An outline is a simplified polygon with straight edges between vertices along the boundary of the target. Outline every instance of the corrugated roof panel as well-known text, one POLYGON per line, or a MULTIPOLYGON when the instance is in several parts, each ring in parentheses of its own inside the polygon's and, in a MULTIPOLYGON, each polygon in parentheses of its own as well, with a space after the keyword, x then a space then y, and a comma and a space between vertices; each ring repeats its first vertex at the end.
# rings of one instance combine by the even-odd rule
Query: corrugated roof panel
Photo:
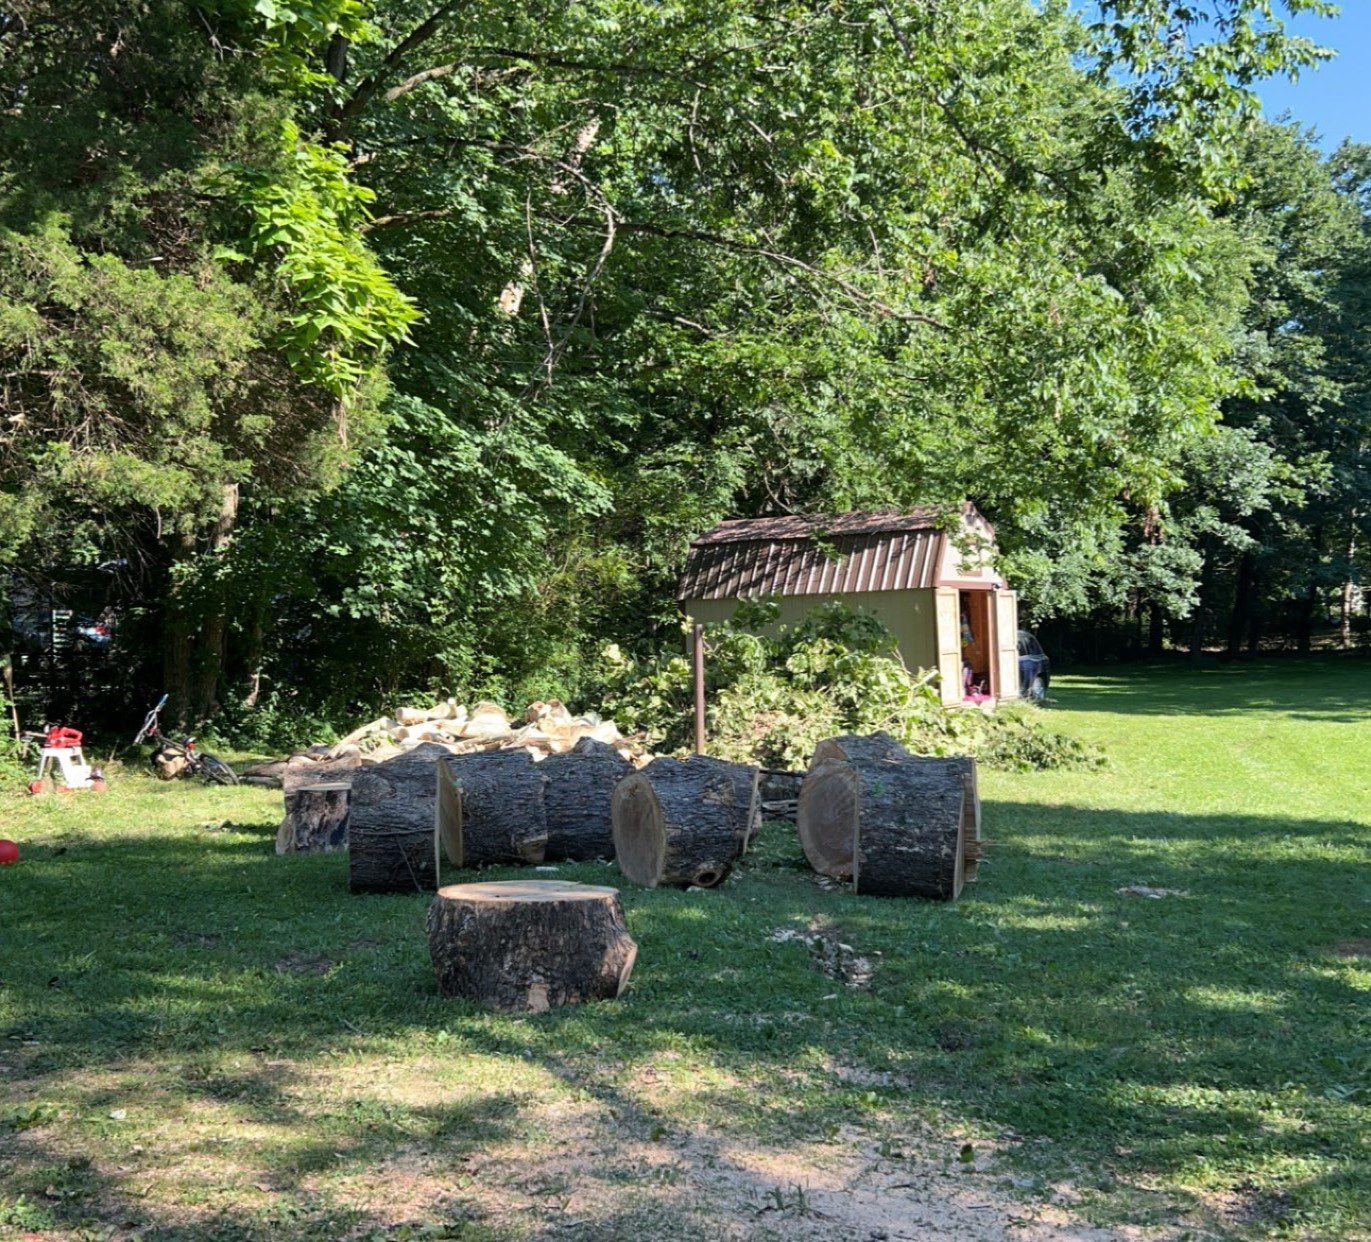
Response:
POLYGON ((843 536, 831 542, 832 555, 807 539, 797 539, 695 544, 691 548, 679 588, 680 599, 826 595, 871 591, 929 588, 936 584, 940 538, 936 530, 843 536))

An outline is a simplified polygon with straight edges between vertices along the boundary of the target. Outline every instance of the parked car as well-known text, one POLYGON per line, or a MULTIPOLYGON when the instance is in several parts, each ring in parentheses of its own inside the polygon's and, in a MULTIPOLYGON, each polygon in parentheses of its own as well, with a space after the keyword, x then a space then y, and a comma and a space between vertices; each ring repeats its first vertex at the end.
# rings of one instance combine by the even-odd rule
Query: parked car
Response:
POLYGON ((1037 639, 1030 632, 1019 630, 1018 635, 1018 654, 1020 689, 1020 697, 1032 701, 1039 702, 1045 699, 1050 682, 1050 661, 1037 639))

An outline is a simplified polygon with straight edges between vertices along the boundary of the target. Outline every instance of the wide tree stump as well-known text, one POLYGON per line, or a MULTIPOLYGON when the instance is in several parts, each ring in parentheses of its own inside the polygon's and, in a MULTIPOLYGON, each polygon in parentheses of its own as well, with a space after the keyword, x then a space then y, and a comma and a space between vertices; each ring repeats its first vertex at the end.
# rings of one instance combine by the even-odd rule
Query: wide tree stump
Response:
POLYGON ((334 782, 312 785, 300 785, 285 794, 285 816, 278 830, 276 845, 276 854, 328 852, 347 849, 348 843, 348 825, 351 782, 334 782))
POLYGON ((549 756, 538 765, 546 778, 547 838, 545 857, 547 861, 585 861, 614 858, 612 808, 613 792, 619 781, 635 769, 612 745, 589 738, 581 738, 569 752, 549 756))
POLYGON ((439 989, 444 996, 465 998, 490 1009, 539 1012, 563 1005, 618 996, 628 981, 638 949, 628 933, 617 889, 559 881, 508 881, 445 886, 439 890, 427 914, 428 943, 439 989))
POLYGON ((714 887, 725 880, 750 836, 759 805, 757 768, 699 757, 683 761, 662 757, 625 777, 613 792, 613 826, 616 860, 623 875, 648 888, 664 885, 714 887))
POLYGON ((438 771, 437 817, 438 831, 445 856, 454 867, 469 868, 503 864, 535 864, 543 862, 548 840, 546 797, 547 778, 527 750, 517 749, 444 756, 438 771))
POLYGON ((822 740, 817 745, 811 760, 811 768, 827 760, 850 761, 882 761, 907 757, 909 752, 896 738, 882 730, 866 735, 842 735, 822 740))
POLYGON ((384 762, 359 767, 353 776, 348 828, 349 842, 349 884, 352 892, 409 892, 436 890, 438 872, 436 814, 438 761, 449 754, 443 746, 423 744, 384 762))

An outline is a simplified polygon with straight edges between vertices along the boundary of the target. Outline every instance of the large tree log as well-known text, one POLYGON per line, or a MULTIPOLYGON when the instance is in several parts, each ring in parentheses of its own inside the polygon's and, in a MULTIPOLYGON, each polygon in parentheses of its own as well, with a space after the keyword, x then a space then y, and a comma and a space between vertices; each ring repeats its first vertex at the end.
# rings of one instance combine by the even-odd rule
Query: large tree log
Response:
POLYGON ((437 744, 423 744, 384 762, 358 768, 353 776, 349 823, 349 884, 353 892, 431 891, 437 887, 438 865, 435 828, 438 761, 449 753, 437 744))
POLYGON ((855 890, 861 894, 923 897, 947 901, 959 896, 964 880, 966 782, 963 772, 953 765, 911 759, 885 760, 867 758, 848 762, 828 760, 811 769, 801 790, 799 821, 808 826, 818 841, 853 841, 850 870, 855 890))
POLYGON ((625 777, 614 790, 613 823, 616 860, 624 876, 649 888, 664 885, 713 887, 723 882, 749 838, 758 806, 758 770, 751 767, 698 757, 683 761, 662 757, 625 777))
POLYGON ((612 745, 583 737, 569 752, 549 756, 538 765, 547 779, 547 845, 545 856, 547 861, 583 861, 614 858, 612 807, 613 792, 619 781, 634 770, 612 745))
POLYGON ((447 997, 463 997, 491 1009, 536 1012, 567 1004, 617 996, 627 983, 638 949, 629 935, 616 889, 558 881, 511 881, 446 886, 439 890, 427 915, 428 944, 440 992, 447 997))
POLYGON ((845 805, 850 792, 846 786, 812 777, 826 763, 854 761, 876 766, 909 763, 927 766, 959 777, 964 783, 965 847, 964 878, 974 879, 980 854, 981 818, 975 760, 967 757, 911 756, 895 738, 879 731, 867 736, 848 735, 824 740, 816 748, 810 774, 804 779, 811 784, 809 795, 802 784, 795 817, 802 847, 814 870, 841 880, 852 877, 855 840, 855 809, 845 805))
POLYGON ((544 859, 548 838, 546 803, 547 778, 527 750, 518 749, 445 756, 439 766, 437 823, 444 854, 453 866, 470 868, 502 864, 538 864, 544 859))
POLYGON ((348 845, 348 825, 351 784, 347 782, 333 782, 314 785, 300 785, 285 794, 285 816, 278 830, 276 845, 276 854, 343 851, 348 845))

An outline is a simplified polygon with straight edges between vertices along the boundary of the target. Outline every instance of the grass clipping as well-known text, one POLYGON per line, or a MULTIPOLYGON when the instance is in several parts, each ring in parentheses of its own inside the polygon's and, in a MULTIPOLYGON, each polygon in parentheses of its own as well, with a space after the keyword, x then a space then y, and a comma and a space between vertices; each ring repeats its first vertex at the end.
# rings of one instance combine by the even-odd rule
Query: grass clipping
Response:
MULTIPOLYGON (((835 602, 818 607, 798 626, 777 626, 775 605, 748 602, 740 605, 732 622, 708 627, 707 722, 711 755, 785 770, 805 767, 818 741, 835 735, 883 730, 897 737, 913 753, 938 756, 970 755, 989 765, 1017 770, 1099 766, 1104 760, 1098 751, 1047 726, 1041 709, 1021 703, 987 713, 971 708, 947 708, 941 703, 934 672, 910 672, 899 657, 892 634, 879 619, 835 602)), ((693 692, 691 664, 683 654, 639 662, 613 646, 605 649, 604 705, 624 730, 644 731, 655 750, 684 751, 690 743, 693 692)))

